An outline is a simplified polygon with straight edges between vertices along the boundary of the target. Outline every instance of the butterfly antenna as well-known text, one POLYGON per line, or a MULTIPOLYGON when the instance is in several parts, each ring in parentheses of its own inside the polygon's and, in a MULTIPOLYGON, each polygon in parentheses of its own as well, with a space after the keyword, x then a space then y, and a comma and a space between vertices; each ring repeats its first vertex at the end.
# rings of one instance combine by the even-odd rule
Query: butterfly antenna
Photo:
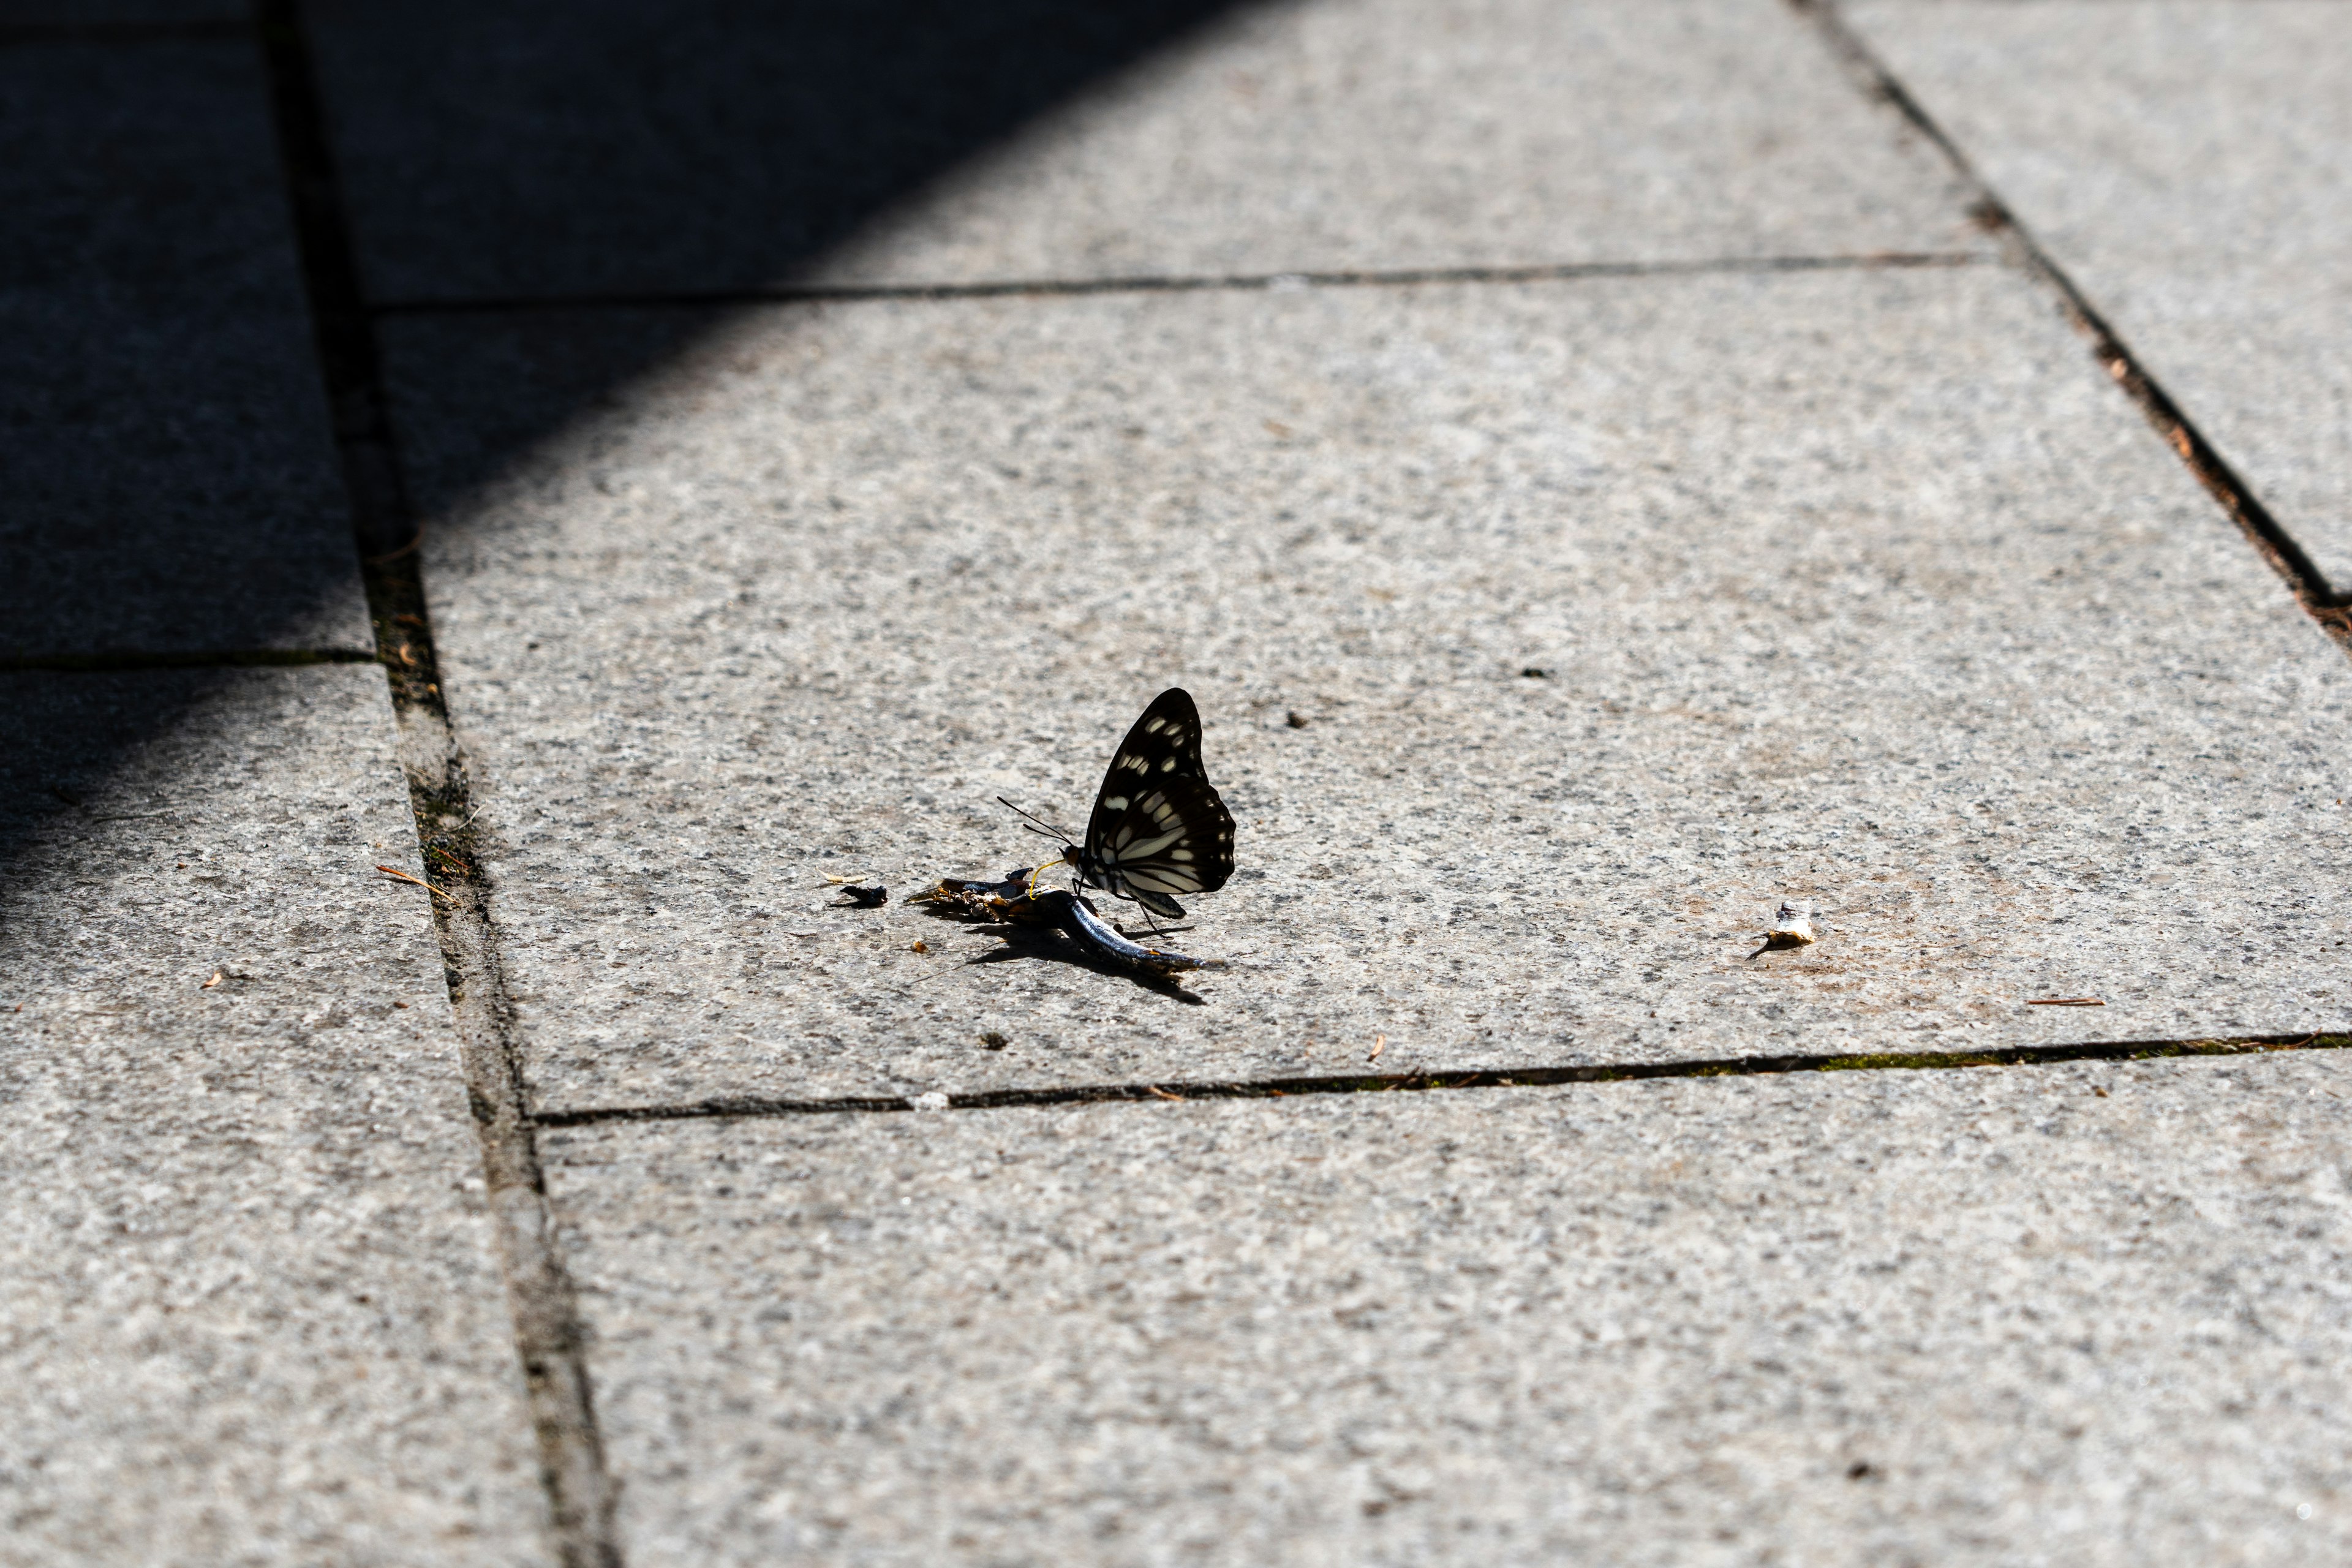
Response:
POLYGON ((999 802, 1036 826, 1034 830, 1040 830, 1066 844, 1076 842, 1074 836, 1048 823, 1018 806, 1003 796, 998 796, 999 802))

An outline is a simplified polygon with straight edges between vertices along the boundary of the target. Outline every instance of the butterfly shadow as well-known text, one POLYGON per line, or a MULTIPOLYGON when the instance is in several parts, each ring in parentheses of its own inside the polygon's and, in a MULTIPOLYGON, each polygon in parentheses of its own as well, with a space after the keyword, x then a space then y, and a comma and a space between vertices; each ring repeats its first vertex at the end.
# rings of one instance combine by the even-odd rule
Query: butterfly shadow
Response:
POLYGON ((1055 963, 1129 982, 1139 988, 1192 1006, 1207 1005, 1207 998, 1185 987, 1176 978, 1146 974, 1091 950, 1059 929, 1011 922, 976 922, 943 909, 932 909, 933 918, 951 921, 962 927, 995 935, 1003 940, 1003 946, 965 961, 966 968, 1025 961, 1055 963))

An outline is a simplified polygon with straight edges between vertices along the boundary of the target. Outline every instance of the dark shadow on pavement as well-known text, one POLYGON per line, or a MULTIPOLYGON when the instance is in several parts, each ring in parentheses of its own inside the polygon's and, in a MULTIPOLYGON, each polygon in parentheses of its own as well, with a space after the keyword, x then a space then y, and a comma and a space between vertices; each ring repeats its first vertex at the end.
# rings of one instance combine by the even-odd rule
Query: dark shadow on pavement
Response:
MULTIPOLYGON (((28 731, 70 713, 5 671, 70 658, 123 662, 307 647, 364 652, 354 551, 302 295, 261 51, 238 26, 13 27, 0 23, 0 468, 15 494, 0 517, 0 741, 29 757, 72 754, 71 781, 13 773, 0 811, 0 869, 79 792, 185 710, 182 681, 139 723, 111 722, 28 750, 28 731)), ((321 2, 303 7, 368 305, 446 345, 500 331, 498 313, 390 316, 382 307, 427 300, 722 292, 788 282, 932 182, 1229 9, 1227 0, 1091 5, 1053 0, 874 0, 854 5, 321 2)), ((427 520, 532 446, 724 322, 722 312, 629 311, 589 326, 520 397, 500 352, 474 355, 481 384, 415 380, 395 401, 440 432, 410 479, 427 520)))

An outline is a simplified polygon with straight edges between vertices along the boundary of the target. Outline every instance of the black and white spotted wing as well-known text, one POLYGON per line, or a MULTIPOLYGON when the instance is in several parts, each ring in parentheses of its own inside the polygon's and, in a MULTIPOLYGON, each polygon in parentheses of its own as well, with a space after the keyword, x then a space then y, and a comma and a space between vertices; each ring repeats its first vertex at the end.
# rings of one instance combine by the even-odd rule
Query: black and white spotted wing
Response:
POLYGON ((1083 843, 1066 848, 1065 857, 1082 882, 1131 900, 1162 919, 1182 919, 1184 911, 1172 894, 1215 891, 1227 881, 1234 868, 1234 823, 1206 775, 1202 755, 1202 724, 1194 701, 1185 690, 1172 688, 1153 700, 1115 752, 1093 807, 1083 843))

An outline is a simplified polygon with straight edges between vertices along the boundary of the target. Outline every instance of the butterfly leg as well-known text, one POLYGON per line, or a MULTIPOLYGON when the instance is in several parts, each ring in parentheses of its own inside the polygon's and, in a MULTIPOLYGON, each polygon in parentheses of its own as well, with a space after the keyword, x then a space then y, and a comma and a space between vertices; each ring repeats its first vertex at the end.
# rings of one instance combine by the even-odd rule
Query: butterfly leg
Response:
POLYGON ((1156 940, 1164 942, 1169 940, 1171 933, 1160 925, 1159 916, 1162 911, 1154 909, 1150 903, 1139 898, 1135 900, 1143 923, 1156 940))

